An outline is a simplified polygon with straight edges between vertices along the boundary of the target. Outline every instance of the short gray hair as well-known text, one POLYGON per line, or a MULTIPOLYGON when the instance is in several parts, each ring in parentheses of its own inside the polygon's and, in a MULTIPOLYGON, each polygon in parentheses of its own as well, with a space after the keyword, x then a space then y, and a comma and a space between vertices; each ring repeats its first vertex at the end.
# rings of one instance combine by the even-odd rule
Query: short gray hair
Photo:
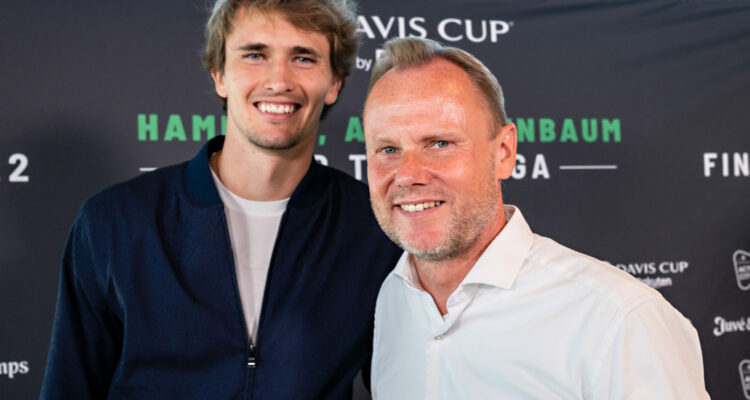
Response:
POLYGON ((456 65, 466 72, 479 89, 493 116, 494 124, 492 131, 492 138, 497 133, 498 129, 506 124, 506 117, 503 92, 498 80, 482 62, 468 52, 455 47, 449 47, 431 39, 408 37, 391 39, 384 44, 384 51, 377 60, 372 72, 367 93, 369 95, 372 89, 379 79, 391 69, 402 69, 424 65, 437 58, 443 59, 456 65))

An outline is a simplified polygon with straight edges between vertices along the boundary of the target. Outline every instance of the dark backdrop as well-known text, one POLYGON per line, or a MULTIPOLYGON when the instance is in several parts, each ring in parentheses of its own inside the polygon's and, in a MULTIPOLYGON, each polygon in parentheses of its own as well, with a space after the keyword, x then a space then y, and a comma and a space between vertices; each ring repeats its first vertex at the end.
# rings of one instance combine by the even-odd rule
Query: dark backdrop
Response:
MULTIPOLYGON (((660 290, 698 329, 703 350, 707 389, 715 399, 750 399, 750 360, 750 331, 750 12, 749 1, 421 1, 387 0, 361 4, 360 30, 365 34, 357 65, 337 105, 322 126, 317 150, 318 159, 362 179, 365 169, 360 117, 369 68, 377 50, 387 38, 408 35, 425 36, 463 48, 479 56, 498 77, 505 90, 509 116, 520 126, 519 165, 514 177, 503 184, 506 201, 521 207, 534 230, 568 246, 613 263, 660 290)), ((204 0, 95 1, 81 0, 74 2, 4 0, 0 6, 0 255, 0 399, 36 398, 42 379, 56 297, 60 255, 70 223, 84 199, 101 188, 151 169, 190 158, 210 135, 220 133, 222 110, 198 58, 208 6, 204 0)))

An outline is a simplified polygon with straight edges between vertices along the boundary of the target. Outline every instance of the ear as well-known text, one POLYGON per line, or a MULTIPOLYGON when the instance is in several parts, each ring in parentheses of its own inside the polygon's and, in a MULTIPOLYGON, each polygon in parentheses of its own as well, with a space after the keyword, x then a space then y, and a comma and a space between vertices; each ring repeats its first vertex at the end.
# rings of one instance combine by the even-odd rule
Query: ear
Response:
POLYGON ((512 123, 508 123, 499 129, 498 133, 495 139, 497 141, 497 157, 495 161, 495 172, 498 179, 501 180, 509 179, 515 167, 517 146, 517 135, 516 126, 512 123))
POLYGON ((214 70, 211 73, 215 86, 216 93, 221 97, 225 99, 228 97, 227 94, 225 82, 225 77, 223 71, 214 70))
POLYGON ((326 95, 325 100, 325 105, 330 105, 336 102, 339 93, 342 85, 342 80, 334 77, 334 83, 329 89, 326 95))

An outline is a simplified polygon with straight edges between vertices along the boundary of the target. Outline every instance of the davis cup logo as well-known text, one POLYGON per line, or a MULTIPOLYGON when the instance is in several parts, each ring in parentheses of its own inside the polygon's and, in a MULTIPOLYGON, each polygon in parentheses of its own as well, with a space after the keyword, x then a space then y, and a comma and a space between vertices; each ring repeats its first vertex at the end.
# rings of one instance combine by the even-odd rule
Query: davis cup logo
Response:
POLYGON ((739 369, 742 387, 743 389, 743 393, 746 399, 750 400, 750 360, 744 359, 746 360, 741 361, 739 365, 739 369))
POLYGON ((733 255, 733 259, 734 267, 738 284, 741 290, 750 290, 750 252, 745 251, 741 250, 737 250, 733 255))

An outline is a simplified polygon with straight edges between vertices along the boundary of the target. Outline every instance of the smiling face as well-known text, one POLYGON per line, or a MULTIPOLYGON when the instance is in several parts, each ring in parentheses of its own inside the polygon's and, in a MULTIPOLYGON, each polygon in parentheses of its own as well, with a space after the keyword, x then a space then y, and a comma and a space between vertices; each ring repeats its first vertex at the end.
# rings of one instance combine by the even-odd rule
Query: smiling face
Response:
POLYGON ((404 249, 421 259, 429 261, 442 261, 461 256, 472 250, 483 249, 501 229, 505 221, 501 208, 500 180, 510 177, 515 160, 515 127, 510 123, 501 128, 497 136, 491 139, 492 116, 478 89, 465 72, 452 63, 438 58, 422 66, 389 70, 374 86, 368 98, 364 113, 364 126, 368 163, 368 177, 373 211, 386 234, 404 249))
POLYGON ((280 150, 289 149, 299 145, 308 146, 312 150, 324 104, 334 104, 341 85, 340 80, 334 77, 330 62, 330 45, 323 33, 302 31, 292 25, 280 14, 274 12, 264 13, 245 8, 238 11, 233 23, 233 28, 226 40, 226 59, 223 71, 214 71, 212 75, 218 95, 227 98, 227 110, 228 118, 227 135, 242 135, 253 145, 261 149, 280 150))

